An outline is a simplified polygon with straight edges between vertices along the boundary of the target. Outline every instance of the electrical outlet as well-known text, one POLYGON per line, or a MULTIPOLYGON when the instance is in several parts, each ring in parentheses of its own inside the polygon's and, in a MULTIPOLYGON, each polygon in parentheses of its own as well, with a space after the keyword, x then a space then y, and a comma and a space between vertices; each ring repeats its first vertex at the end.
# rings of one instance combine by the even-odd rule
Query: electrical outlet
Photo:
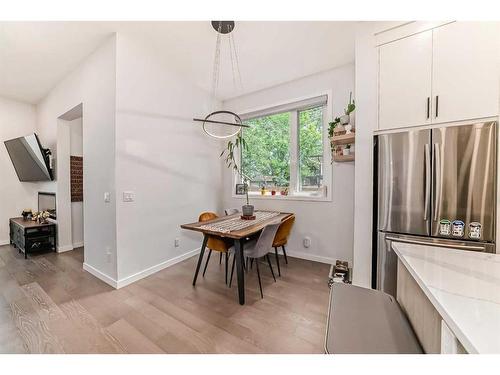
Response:
POLYGON ((105 192, 104 195, 104 202, 109 203, 111 198, 110 197, 110 192, 105 192))
POLYGON ((311 241, 310 237, 305 237, 303 240, 303 245, 305 248, 309 248, 311 245, 311 241))
POLYGON ((179 247, 180 245, 180 240, 179 238, 175 238, 174 243, 174 247, 179 247))
POLYGON ((130 191, 124 191, 123 194, 123 202, 133 202, 134 200, 134 192, 130 191))
POLYGON ((106 250, 106 257, 107 263, 111 263, 111 260, 112 254, 109 247, 107 247, 106 250))

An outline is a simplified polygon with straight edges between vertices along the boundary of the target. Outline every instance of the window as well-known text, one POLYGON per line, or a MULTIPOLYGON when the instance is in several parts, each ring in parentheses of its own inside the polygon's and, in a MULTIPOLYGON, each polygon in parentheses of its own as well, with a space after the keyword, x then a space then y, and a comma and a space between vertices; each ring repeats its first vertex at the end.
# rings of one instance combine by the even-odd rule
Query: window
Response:
POLYGON ((242 135, 246 142, 248 148, 241 151, 241 169, 243 174, 249 182, 249 192, 255 194, 260 194, 263 186, 267 195, 271 195, 273 190, 278 195, 301 196, 326 197, 326 188, 324 172, 325 149, 324 144, 324 122, 326 103, 326 95, 308 101, 272 109, 248 116, 244 123, 251 127, 243 129, 242 135))

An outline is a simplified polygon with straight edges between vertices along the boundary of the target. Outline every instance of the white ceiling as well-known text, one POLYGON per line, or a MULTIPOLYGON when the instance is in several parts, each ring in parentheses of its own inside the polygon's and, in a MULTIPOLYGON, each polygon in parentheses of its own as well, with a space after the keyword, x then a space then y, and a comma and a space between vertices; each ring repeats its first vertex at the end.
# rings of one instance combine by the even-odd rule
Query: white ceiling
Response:
MULTIPOLYGON (((184 76, 194 84, 208 91, 211 87, 216 35, 209 22, 168 21, 162 22, 0 22, 0 95, 34 104, 46 95, 53 87, 114 32, 132 33, 160 53, 167 67, 184 76)), ((276 21, 237 21, 233 34, 237 49, 244 90, 234 88, 227 39, 223 37, 221 56, 221 80, 218 91, 218 98, 224 99, 255 91, 322 71, 354 61, 354 38, 356 22, 276 21)))

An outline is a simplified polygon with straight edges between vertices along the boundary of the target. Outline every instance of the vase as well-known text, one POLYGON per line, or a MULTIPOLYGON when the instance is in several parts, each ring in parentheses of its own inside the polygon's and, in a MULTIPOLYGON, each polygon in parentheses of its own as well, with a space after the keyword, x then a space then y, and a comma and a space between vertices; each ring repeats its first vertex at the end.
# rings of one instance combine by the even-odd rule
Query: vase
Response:
POLYGON ((349 124, 350 118, 350 116, 348 115, 344 115, 340 117, 340 121, 342 125, 346 125, 349 124))
POLYGON ((350 155, 350 149, 346 148, 345 147, 342 151, 342 154, 345 156, 350 155))
POLYGON ((243 216, 253 216, 254 210, 254 206, 252 205, 243 205, 242 208, 242 212, 243 216))

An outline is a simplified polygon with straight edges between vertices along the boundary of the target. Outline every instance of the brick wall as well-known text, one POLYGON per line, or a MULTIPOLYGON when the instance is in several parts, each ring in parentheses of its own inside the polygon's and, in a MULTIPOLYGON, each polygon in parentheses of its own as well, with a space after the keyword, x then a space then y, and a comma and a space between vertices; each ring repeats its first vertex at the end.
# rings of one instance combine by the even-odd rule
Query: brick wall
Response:
POLYGON ((71 202, 83 202, 83 158, 79 156, 70 156, 70 167, 71 189, 71 202))

